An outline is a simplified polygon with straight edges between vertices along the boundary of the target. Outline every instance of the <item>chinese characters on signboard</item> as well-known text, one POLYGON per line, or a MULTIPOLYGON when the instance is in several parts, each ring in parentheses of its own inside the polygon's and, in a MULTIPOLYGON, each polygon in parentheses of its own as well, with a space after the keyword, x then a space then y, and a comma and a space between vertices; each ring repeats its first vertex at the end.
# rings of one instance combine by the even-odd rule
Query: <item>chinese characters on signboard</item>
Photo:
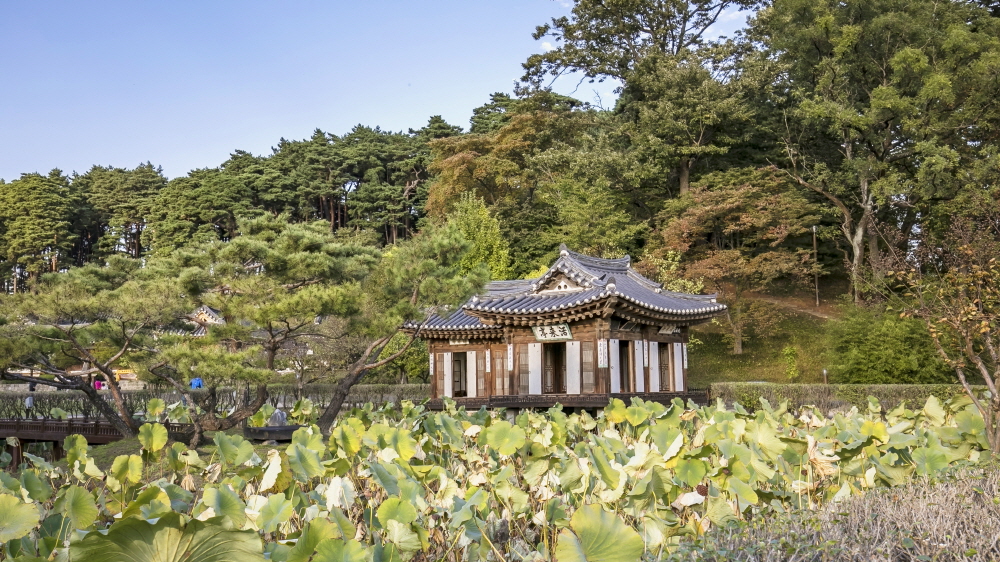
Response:
POLYGON ((491 372, 491 351, 490 349, 486 349, 485 354, 485 371, 487 372, 491 372))
POLYGON ((568 324, 556 324, 545 326, 536 326, 532 327, 535 337, 537 341, 560 341, 571 340, 572 336, 568 324))
POLYGON ((608 368, 608 340, 604 339, 600 339, 598 342, 598 368, 608 368))
POLYGON ((509 372, 514 372, 514 348, 513 344, 507 344, 507 367, 509 372))

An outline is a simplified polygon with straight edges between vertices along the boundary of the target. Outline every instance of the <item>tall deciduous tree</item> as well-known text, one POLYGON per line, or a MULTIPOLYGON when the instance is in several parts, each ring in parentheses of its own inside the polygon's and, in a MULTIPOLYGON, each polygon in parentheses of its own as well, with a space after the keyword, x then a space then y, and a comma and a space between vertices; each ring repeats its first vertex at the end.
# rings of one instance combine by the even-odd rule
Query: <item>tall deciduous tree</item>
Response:
POLYGON ((985 435, 992 450, 1000 454, 1000 330, 1000 244, 1000 211, 996 204, 1000 191, 994 188, 977 194, 973 199, 979 206, 972 217, 958 217, 944 237, 927 239, 921 250, 902 256, 895 277, 902 285, 902 307, 905 314, 922 320, 929 330, 937 353, 954 372, 985 421, 985 435), (989 389, 989 396, 978 395, 971 387, 979 378, 989 389))
POLYGON ((790 183, 777 169, 740 170, 710 175, 687 196, 670 203, 661 215, 663 250, 680 252, 688 277, 703 279, 728 307, 725 319, 736 355, 742 353, 748 326, 754 325, 759 333, 775 321, 774 316, 748 298, 747 292, 763 290, 778 277, 802 275, 812 272, 807 253, 793 239, 804 235, 819 218, 819 209, 790 187, 790 183))
POLYGON ((510 245, 502 235, 499 221, 490 212, 483 200, 470 193, 465 193, 448 216, 448 221, 457 228, 471 245, 471 249, 462 260, 461 267, 462 273, 475 271, 485 264, 488 268, 492 279, 497 280, 510 279, 513 273, 511 266, 510 245))
POLYGON ((732 77, 715 77, 709 67, 711 61, 690 53, 677 56, 652 55, 642 60, 628 76, 622 103, 622 110, 630 121, 624 128, 640 160, 649 163, 661 179, 669 173, 678 179, 679 194, 684 195, 690 188, 692 169, 706 157, 724 155, 731 146, 741 141, 746 123, 753 117, 753 111, 744 98, 739 81, 732 77))
POLYGON ((917 0, 902 3, 891 0, 778 0, 760 11, 751 27, 768 49, 766 55, 780 62, 777 91, 787 92, 786 107, 782 133, 786 151, 785 166, 792 178, 836 209, 849 258, 849 271, 856 300, 861 298, 866 253, 878 271, 882 248, 875 229, 880 215, 886 225, 903 225, 902 240, 911 240, 921 217, 932 215, 931 204, 953 196, 965 181, 964 173, 978 159, 991 159, 1000 127, 1000 22, 972 3, 917 0))
POLYGON ((589 79, 614 78, 624 80, 642 60, 651 55, 675 56, 687 51, 693 51, 711 42, 707 31, 726 10, 749 8, 759 3, 754 0, 575 0, 571 16, 555 18, 549 23, 537 27, 533 37, 537 40, 548 37, 555 41, 555 48, 544 53, 532 55, 524 64, 525 72, 523 80, 539 87, 547 75, 554 77, 567 72, 579 72, 589 79))

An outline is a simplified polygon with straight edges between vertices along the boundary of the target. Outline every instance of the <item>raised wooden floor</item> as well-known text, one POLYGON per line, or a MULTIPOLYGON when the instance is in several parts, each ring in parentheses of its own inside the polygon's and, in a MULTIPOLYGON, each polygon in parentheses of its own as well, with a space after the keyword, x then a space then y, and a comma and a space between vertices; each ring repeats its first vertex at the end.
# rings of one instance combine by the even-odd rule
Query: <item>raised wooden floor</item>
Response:
MULTIPOLYGON (((577 395, 559 394, 493 396, 477 398, 453 398, 457 406, 464 407, 468 410, 476 410, 484 406, 488 408, 534 409, 545 409, 559 404, 566 408, 600 409, 608 405, 613 398, 621 399, 628 405, 633 397, 665 404, 671 403, 676 397, 686 402, 691 400, 698 404, 706 404, 709 398, 707 391, 691 391, 682 393, 674 392, 625 393, 601 394, 581 394, 577 395)), ((443 410, 442 399, 433 399, 427 402, 427 407, 432 410, 443 410)))

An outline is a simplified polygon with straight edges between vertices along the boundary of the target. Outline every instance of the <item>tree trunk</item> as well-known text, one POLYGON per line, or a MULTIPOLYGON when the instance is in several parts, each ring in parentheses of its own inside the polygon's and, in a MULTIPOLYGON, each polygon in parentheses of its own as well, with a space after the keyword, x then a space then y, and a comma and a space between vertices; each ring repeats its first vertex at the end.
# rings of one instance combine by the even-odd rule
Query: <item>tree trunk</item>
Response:
POLYGON ((349 371, 347 375, 338 383, 334 390, 330 403, 319 419, 318 424, 324 435, 329 435, 343 405, 351 389, 364 375, 368 371, 364 367, 364 363, 355 371, 349 371))
POLYGON ((231 414, 224 418, 218 417, 215 412, 216 392, 215 387, 210 387, 209 399, 202 406, 206 413, 198 415, 192 415, 192 421, 195 428, 189 443, 189 447, 194 448, 200 445, 204 433, 208 431, 225 431, 235 427, 254 414, 267 402, 268 393, 266 384, 258 384, 255 390, 256 394, 255 399, 238 408, 231 414))
MULTIPOLYGON (((742 334, 742 325, 733 320, 733 305, 727 308, 725 317, 730 329, 730 334, 733 338, 733 354, 739 355, 743 353, 742 334)), ((738 306, 739 302, 738 300, 734 305, 738 306)), ((742 315, 742 309, 738 312, 742 315)))
POLYGON ((679 194, 682 196, 690 192, 690 170, 693 162, 689 159, 682 159, 679 168, 679 194))
POLYGON ((125 437, 134 437, 139 433, 132 422, 131 417, 126 421, 98 392, 98 391, 81 379, 81 383, 79 388, 102 415, 106 419, 125 437))
MULTIPOLYGON (((131 429, 131 435, 136 435, 138 432, 138 427, 132 418, 134 412, 128 411, 118 383, 115 378, 113 370, 108 367, 98 364, 97 366, 105 377, 110 392, 119 411, 120 416, 123 420, 131 429)), ((92 388, 88 384, 86 388, 92 388)))

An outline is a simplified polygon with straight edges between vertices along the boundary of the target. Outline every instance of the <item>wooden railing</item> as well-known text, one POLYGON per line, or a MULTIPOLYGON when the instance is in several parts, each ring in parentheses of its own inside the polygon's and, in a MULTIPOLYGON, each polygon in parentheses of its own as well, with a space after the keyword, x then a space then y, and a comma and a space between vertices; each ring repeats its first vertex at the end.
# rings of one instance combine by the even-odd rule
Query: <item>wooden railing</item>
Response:
MULTIPOLYGON (((76 434, 82 435, 91 444, 102 444, 117 441, 123 438, 117 429, 109 422, 105 420, 87 421, 79 420, 52 420, 48 419, 38 420, 0 420, 0 438, 13 437, 27 441, 48 441, 61 442, 66 436, 76 434)), ((183 431, 187 424, 166 423, 165 425, 169 432, 183 431)))

